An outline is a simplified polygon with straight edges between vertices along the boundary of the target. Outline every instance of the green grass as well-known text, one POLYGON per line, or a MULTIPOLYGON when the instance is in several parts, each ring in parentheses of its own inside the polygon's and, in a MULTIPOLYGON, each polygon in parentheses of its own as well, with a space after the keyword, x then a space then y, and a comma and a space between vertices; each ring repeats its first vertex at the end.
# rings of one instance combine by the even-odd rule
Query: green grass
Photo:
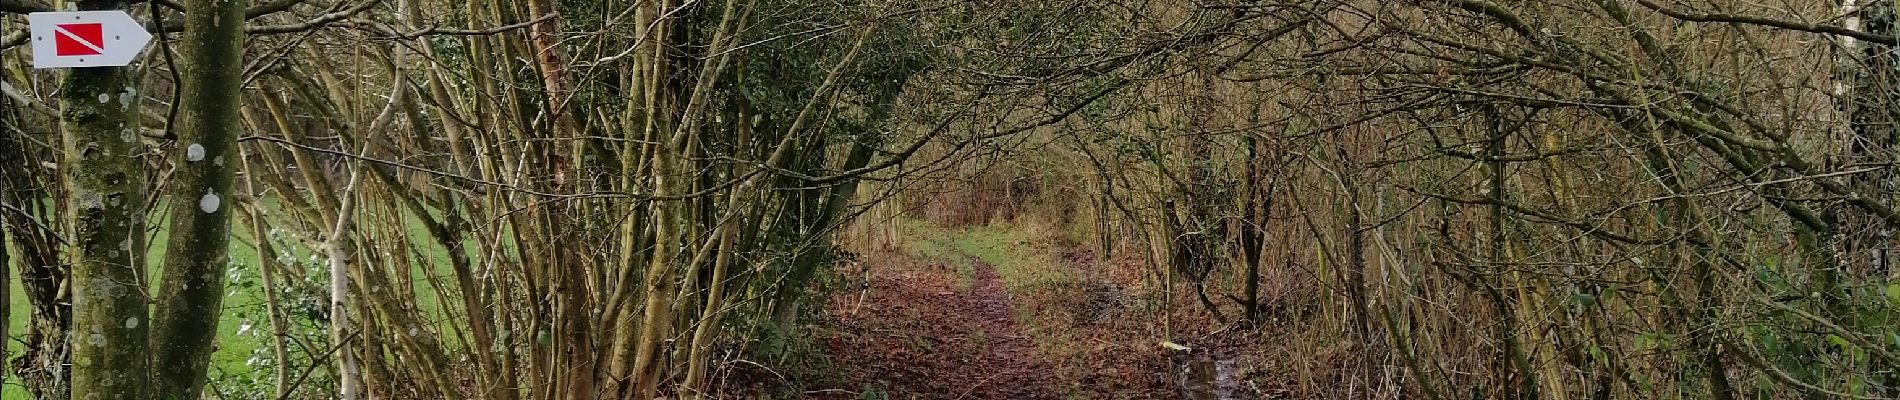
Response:
MULTIPOLYGON (((216 370, 249 372, 253 369, 245 363, 262 344, 264 336, 256 334, 237 335, 237 331, 244 323, 253 323, 250 334, 268 332, 267 324, 262 321, 263 293, 257 285, 242 287, 234 285, 240 281, 231 278, 233 274, 227 273, 229 283, 219 327, 217 341, 219 348, 213 355, 212 368, 216 370)), ((9 265, 13 275, 7 277, 9 282, 11 315, 8 333, 12 336, 7 345, 9 358, 22 353, 28 303, 18 277, 19 265, 9 265)), ((255 240, 243 226, 233 226, 233 241, 227 251, 238 273, 244 274, 242 279, 258 279, 257 250, 254 246, 255 240)), ((149 275, 145 278, 154 293, 169 236, 169 224, 163 220, 152 222, 156 229, 148 244, 147 259, 149 275)), ((3 399, 26 399, 30 398, 9 370, 8 384, 0 394, 3 399)), ((299 257, 307 257, 308 250, 297 249, 299 257)))
MULTIPOLYGON (((235 218, 232 227, 232 242, 228 250, 231 262, 227 272, 227 292, 217 332, 218 349, 212 356, 209 374, 213 380, 208 388, 232 389, 248 380, 254 388, 267 388, 271 378, 269 368, 263 365, 252 366, 253 356, 266 359, 270 356, 267 348, 271 333, 267 318, 255 237, 242 218, 235 218), (250 328, 243 334, 238 333, 246 324, 250 328)), ((417 308, 444 332, 448 332, 445 311, 440 307, 436 289, 427 281, 431 273, 452 282, 447 250, 433 243, 419 219, 405 213, 403 231, 418 243, 417 248, 434 268, 411 268, 417 308)), ((9 358, 21 354, 28 306, 18 275, 18 265, 9 265, 13 274, 8 276, 12 315, 8 322, 10 339, 6 344, 9 358)), ((151 226, 156 229, 149 241, 147 283, 155 289, 169 236, 169 222, 155 219, 151 226)), ((274 250, 287 251, 298 263, 311 263, 312 249, 273 240, 274 250)), ((0 400, 31 399, 8 370, 7 385, 0 389, 0 400)), ((306 270, 314 280, 327 282, 325 271, 306 270)), ((357 229, 377 229, 381 228, 359 224, 357 229)), ((470 240, 470 255, 476 255, 470 240)))
MULTIPOLYGON (((967 228, 946 228, 923 221, 909 219, 902 221, 900 251, 910 256, 946 263, 957 267, 966 290, 973 281, 971 258, 993 265, 1004 287, 1012 296, 1027 295, 1038 289, 1070 284, 1078 280, 1060 257, 1060 251, 1050 246, 1054 241, 1032 229, 1004 224, 967 228)), ((1012 301, 1014 316, 1023 332, 1037 338, 1034 342, 1037 350, 1045 357, 1065 357, 1078 351, 1086 340, 1077 331, 1063 328, 1070 326, 1066 321, 1044 320, 1045 316, 1035 311, 1036 303, 1052 300, 1047 298, 1018 297, 1012 301)))
POLYGON ((915 257, 942 261, 956 266, 965 279, 966 288, 972 277, 968 258, 980 260, 993 266, 1006 288, 1013 292, 1031 286, 1072 281, 1056 252, 1044 246, 1050 241, 1029 230, 1002 224, 965 228, 947 228, 919 220, 907 219, 902 222, 903 241, 900 250, 915 257))

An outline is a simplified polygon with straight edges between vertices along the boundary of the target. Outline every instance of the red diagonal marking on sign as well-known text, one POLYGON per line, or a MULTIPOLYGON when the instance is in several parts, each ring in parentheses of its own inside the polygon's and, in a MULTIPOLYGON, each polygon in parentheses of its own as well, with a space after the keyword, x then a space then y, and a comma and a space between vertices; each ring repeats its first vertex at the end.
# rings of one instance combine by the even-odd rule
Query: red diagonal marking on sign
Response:
POLYGON ((77 23, 55 25, 55 56, 94 56, 103 55, 104 50, 102 23, 77 23))

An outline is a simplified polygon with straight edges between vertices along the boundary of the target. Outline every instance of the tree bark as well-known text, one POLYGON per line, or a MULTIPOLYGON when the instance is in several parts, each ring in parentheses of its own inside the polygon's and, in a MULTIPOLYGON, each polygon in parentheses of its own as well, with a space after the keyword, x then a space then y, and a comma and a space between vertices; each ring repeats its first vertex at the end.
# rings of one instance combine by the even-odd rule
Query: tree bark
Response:
MULTIPOLYGON (((338 398, 342 400, 354 400, 360 397, 363 390, 362 374, 355 356, 348 344, 352 341, 347 300, 349 295, 350 281, 348 269, 350 255, 353 251, 349 234, 358 200, 355 194, 345 194, 329 235, 321 246, 326 255, 330 281, 329 319, 331 346, 338 346, 338 398)), ((358 187, 361 181, 361 166, 353 168, 344 193, 350 193, 358 187)))
MULTIPOLYGON (((138 93, 124 67, 74 68, 63 74, 59 98, 62 106, 59 120, 64 131, 63 182, 70 197, 65 216, 72 232, 67 236, 73 245, 70 255, 74 315, 69 335, 72 340, 72 399, 148 399, 147 339, 148 329, 144 277, 146 178, 145 152, 134 121, 138 93)), ((118 0, 88 0, 76 2, 79 10, 123 10, 128 4, 118 0)))
POLYGON ((244 43, 243 20, 245 2, 223 0, 186 0, 178 116, 179 147, 173 156, 174 170, 170 191, 171 230, 152 334, 153 363, 165 367, 154 370, 154 395, 163 400, 193 400, 201 397, 224 298, 224 267, 229 263, 230 209, 235 164, 244 162, 236 147, 240 130, 241 67, 244 43))

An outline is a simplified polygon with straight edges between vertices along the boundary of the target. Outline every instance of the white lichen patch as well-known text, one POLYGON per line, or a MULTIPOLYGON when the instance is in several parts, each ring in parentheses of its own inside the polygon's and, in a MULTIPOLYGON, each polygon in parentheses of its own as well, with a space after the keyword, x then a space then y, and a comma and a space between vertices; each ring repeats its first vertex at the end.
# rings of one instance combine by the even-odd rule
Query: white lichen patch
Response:
POLYGON ((93 296, 101 298, 114 298, 125 293, 125 291, 122 286, 109 280, 97 282, 90 288, 93 296))
POLYGON ((96 347, 104 347, 106 340, 104 335, 96 333, 89 335, 88 342, 96 347))
POLYGON ((82 189, 73 189, 73 198, 77 206, 82 209, 102 209, 105 205, 103 196, 98 192, 82 189))
POLYGON ((133 329, 139 326, 140 321, 137 317, 126 318, 124 325, 125 329, 133 329))
POLYGON ((100 93, 97 98, 99 103, 103 104, 107 103, 112 100, 110 94, 100 93))
POLYGON ((199 201, 199 208, 206 214, 218 212, 221 204, 221 198, 215 193, 208 190, 199 201))
POLYGON ((136 104, 138 98, 135 91, 129 88, 128 88, 126 92, 122 92, 119 97, 119 101, 122 106, 130 107, 136 104))
POLYGON ((206 152, 204 147, 196 142, 187 146, 187 161, 194 162, 203 160, 206 152))
POLYGON ((222 156, 218 156, 213 158, 213 164, 216 166, 223 166, 223 160, 222 156))

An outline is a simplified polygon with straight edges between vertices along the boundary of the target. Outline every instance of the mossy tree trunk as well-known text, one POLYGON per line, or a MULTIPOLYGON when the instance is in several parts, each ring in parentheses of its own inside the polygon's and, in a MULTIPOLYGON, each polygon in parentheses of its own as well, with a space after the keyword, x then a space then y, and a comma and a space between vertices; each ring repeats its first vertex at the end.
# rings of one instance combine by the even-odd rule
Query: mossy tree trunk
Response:
POLYGON ((224 267, 229 263, 230 211, 225 205, 232 196, 234 165, 244 162, 235 145, 240 129, 241 68, 244 38, 243 25, 244 2, 228 0, 187 0, 184 26, 178 147, 171 158, 174 164, 173 181, 170 187, 171 227, 151 342, 153 362, 164 368, 154 369, 154 399, 200 399, 220 315, 224 288, 224 267))
MULTIPOLYGON (((72 341, 72 399, 148 399, 147 336, 144 261, 144 207, 147 196, 145 151, 133 119, 138 97, 134 81, 123 67, 73 68, 62 75, 60 95, 64 153, 60 163, 69 200, 65 215, 70 228, 73 318, 69 336, 72 341)), ((109 10, 126 8, 127 3, 117 0, 86 0, 75 3, 80 10, 109 10)))

